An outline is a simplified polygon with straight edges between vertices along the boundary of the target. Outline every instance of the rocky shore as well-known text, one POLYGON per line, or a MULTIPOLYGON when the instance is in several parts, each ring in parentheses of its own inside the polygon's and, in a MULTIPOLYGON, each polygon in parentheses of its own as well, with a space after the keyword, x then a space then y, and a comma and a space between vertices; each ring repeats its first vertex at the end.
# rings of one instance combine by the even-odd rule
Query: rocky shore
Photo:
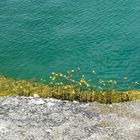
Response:
POLYGON ((73 102, 65 101, 54 99, 44 99, 36 97, 21 97, 15 96, 17 97, 0 97, 0 140, 140 140, 140 100, 109 105, 100 104, 96 102, 90 103, 80 103, 75 101, 73 102))

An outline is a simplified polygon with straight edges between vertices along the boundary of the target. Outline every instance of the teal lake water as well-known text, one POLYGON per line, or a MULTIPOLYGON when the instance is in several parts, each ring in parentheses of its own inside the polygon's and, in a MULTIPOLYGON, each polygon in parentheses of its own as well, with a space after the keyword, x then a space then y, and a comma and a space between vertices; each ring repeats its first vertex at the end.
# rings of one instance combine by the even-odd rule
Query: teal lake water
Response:
POLYGON ((0 0, 0 75, 4 75, 17 78, 24 79, 40 78, 47 79, 49 75, 52 71, 61 72, 75 68, 80 67, 83 74, 89 79, 93 77, 92 70, 96 70, 97 78, 105 80, 112 79, 117 81, 121 84, 123 77, 128 76, 128 82, 136 81, 140 81, 140 4, 139 0, 61 0, 0 0))

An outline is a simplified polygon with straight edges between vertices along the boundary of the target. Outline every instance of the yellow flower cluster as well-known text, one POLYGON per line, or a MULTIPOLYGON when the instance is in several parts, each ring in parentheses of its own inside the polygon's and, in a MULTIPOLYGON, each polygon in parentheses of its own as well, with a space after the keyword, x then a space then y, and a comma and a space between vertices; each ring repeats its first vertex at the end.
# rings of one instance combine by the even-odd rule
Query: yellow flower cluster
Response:
POLYGON ((50 79, 53 81, 55 81, 56 77, 57 79, 58 74, 54 72, 52 72, 52 75, 54 76, 50 76, 50 79))
POLYGON ((89 86, 88 82, 83 79, 81 79, 79 83, 80 86, 84 85, 88 87, 89 86))
POLYGON ((50 80, 51 78, 53 82, 56 78, 56 76, 52 76, 54 77, 50 76, 50 80))
MULTIPOLYGON (((37 93, 38 93, 40 97, 52 97, 56 98, 72 100, 89 101, 98 101, 102 103, 108 103, 125 101, 129 101, 133 98, 138 99, 140 99, 140 91, 133 90, 135 89, 133 88, 139 84, 138 82, 132 82, 130 86, 128 88, 128 92, 118 91, 114 88, 117 83, 116 81, 112 80, 99 80, 99 82, 97 85, 93 83, 90 83, 86 80, 84 75, 80 76, 80 80, 75 80, 74 78, 76 73, 81 68, 76 68, 76 69, 68 71, 65 73, 58 73, 52 72, 51 76, 50 77, 50 85, 46 85, 43 83, 35 83, 30 81, 20 80, 17 81, 13 79, 6 78, 2 76, 0 76, 0 94, 1 96, 6 95, 18 95, 31 96, 37 93)), ((93 69, 93 73, 96 74, 96 73, 93 69)), ((127 77, 123 78, 127 80, 127 77)), ((79 74, 77 77, 79 78, 79 74)), ((43 81, 42 79, 41 82, 43 81)))

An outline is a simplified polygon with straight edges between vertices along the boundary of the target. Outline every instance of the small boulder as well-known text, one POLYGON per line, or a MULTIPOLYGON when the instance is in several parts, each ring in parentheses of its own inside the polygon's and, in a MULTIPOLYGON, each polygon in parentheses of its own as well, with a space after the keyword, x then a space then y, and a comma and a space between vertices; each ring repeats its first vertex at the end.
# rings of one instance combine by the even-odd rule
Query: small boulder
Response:
POLYGON ((37 94, 33 94, 34 99, 35 98, 38 98, 41 97, 37 94))

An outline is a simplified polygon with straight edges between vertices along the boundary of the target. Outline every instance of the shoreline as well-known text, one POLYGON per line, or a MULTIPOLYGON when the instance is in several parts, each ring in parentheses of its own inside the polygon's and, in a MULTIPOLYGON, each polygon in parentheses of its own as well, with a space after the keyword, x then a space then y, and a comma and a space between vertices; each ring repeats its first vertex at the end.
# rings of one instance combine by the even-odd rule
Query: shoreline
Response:
MULTIPOLYGON (((90 90, 86 87, 87 88, 83 90, 83 89, 74 85, 56 85, 56 83, 54 83, 54 86, 50 86, 42 83, 33 82, 25 80, 16 80, 9 78, 3 77, 5 76, 0 76, 0 96, 11 96, 15 95, 22 96, 34 96, 36 93, 39 97, 43 97, 45 98, 49 97, 59 99, 72 101, 75 100, 83 102, 91 102, 96 101, 101 103, 106 104, 116 103, 129 101, 133 100, 140 99, 140 90, 137 90, 121 91, 113 89, 112 87, 106 90, 94 91, 96 90, 90 90)), ((83 82, 82 84, 85 84, 84 87, 87 83, 83 79, 82 83, 83 82)), ((112 81, 111 85, 113 83, 112 81)))

